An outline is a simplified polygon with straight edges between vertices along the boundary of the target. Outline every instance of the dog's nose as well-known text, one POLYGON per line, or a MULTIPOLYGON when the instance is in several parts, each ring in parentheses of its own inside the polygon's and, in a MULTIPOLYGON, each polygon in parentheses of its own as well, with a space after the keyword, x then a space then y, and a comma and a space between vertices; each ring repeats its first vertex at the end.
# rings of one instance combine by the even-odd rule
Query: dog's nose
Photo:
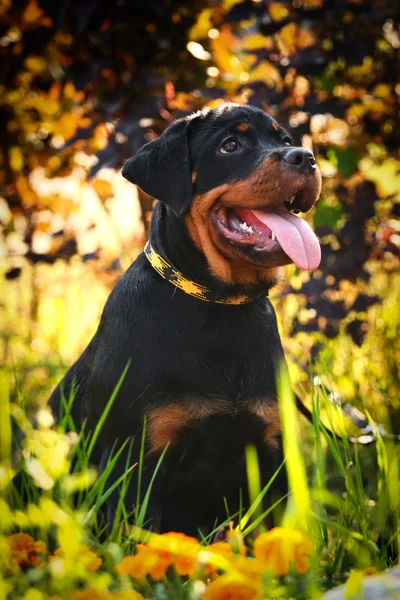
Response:
POLYGON ((314 172, 317 167, 314 155, 308 149, 302 148, 293 148, 288 150, 286 154, 283 156, 283 160, 288 164, 292 166, 297 168, 301 173, 306 174, 310 174, 314 172))

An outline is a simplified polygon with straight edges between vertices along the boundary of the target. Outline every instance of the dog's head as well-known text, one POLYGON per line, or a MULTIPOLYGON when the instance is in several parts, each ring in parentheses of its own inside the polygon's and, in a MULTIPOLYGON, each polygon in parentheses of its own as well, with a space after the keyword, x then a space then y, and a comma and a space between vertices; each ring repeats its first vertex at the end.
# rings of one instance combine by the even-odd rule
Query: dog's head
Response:
POLYGON ((313 155, 309 150, 293 146, 290 136, 276 121, 263 111, 254 107, 231 104, 225 104, 214 110, 207 109, 174 123, 158 139, 147 144, 123 166, 123 175, 150 195, 165 203, 182 220, 195 244, 204 254, 214 276, 227 283, 252 283, 275 278, 277 267, 294 262, 302 269, 315 269, 320 262, 320 249, 317 239, 307 223, 292 212, 308 212, 318 199, 321 188, 321 176, 313 155))

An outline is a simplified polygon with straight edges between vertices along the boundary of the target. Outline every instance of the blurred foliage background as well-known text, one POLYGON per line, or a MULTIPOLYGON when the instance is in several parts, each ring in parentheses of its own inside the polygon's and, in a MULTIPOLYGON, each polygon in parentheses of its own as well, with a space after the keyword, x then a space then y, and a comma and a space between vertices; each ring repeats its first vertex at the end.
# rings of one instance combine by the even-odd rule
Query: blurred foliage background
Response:
POLYGON ((287 279, 273 292, 294 387, 308 387, 310 361, 321 360, 329 374, 329 385, 350 403, 366 405, 378 419, 387 408, 400 429, 399 407, 400 359, 400 188, 399 123, 400 71, 400 6, 392 0, 191 0, 59 0, 0 0, 0 354, 3 365, 13 373, 13 397, 22 396, 27 404, 45 402, 51 390, 91 338, 110 289, 144 246, 153 201, 123 179, 118 169, 144 143, 159 135, 171 121, 206 105, 215 106, 226 100, 254 104, 268 111, 288 128, 296 140, 313 149, 324 177, 323 195, 310 218, 322 243, 321 267, 309 275, 289 266, 287 279))

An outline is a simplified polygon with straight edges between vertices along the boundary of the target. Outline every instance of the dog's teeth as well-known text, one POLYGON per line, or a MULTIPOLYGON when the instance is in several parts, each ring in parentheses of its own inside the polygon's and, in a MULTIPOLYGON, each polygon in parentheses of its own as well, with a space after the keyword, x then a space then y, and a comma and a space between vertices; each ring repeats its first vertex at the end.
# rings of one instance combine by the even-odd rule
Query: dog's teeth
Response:
POLYGON ((295 198, 294 194, 291 198, 288 199, 290 200, 288 200, 291 205, 294 201, 295 199, 295 198))
POLYGON ((248 226, 246 222, 242 222, 241 224, 240 222, 240 227, 242 231, 246 232, 253 233, 253 230, 251 226, 248 226))
POLYGON ((235 218, 230 218, 229 223, 230 227, 233 229, 239 230, 242 228, 242 224, 237 217, 233 217, 235 218))
POLYGON ((273 240, 273 242, 276 238, 275 234, 274 233, 273 231, 271 234, 271 240, 273 240))

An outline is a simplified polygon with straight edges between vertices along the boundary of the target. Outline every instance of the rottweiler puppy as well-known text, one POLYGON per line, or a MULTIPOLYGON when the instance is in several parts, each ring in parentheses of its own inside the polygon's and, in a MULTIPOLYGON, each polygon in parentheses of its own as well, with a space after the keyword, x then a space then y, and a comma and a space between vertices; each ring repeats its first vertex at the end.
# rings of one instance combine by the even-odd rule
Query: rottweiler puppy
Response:
MULTIPOLYGON (((320 195, 321 176, 311 151, 293 146, 290 136, 273 118, 258 108, 226 103, 215 110, 206 109, 175 122, 158 139, 147 144, 123 166, 122 175, 159 201, 153 212, 149 243, 109 295, 96 335, 50 398, 54 412, 59 413, 61 390, 67 397, 74 385, 75 397, 72 414, 77 426, 85 420, 86 428, 93 431, 124 369, 130 365, 96 446, 96 461, 102 466, 118 443, 134 437, 131 465, 138 461, 143 426, 146 421, 145 457, 140 493, 144 495, 162 451, 168 446, 153 488, 148 513, 148 525, 162 531, 176 530, 193 535, 210 532, 216 523, 226 519, 225 500, 231 514, 248 504, 244 449, 250 443, 257 448, 263 486, 275 472, 283 460, 276 386, 277 365, 284 359, 274 311, 267 294, 282 276, 282 267, 292 262, 302 269, 315 269, 320 262, 320 246, 308 223, 293 213, 310 211, 320 195)), ((125 501, 130 511, 138 499, 137 479, 134 471, 125 501)), ((287 489, 283 469, 274 483, 274 495, 283 495, 287 489)), ((122 455, 109 485, 126 470, 126 454, 122 455)), ((109 500, 108 519, 112 518, 118 498, 116 494, 109 500)))

